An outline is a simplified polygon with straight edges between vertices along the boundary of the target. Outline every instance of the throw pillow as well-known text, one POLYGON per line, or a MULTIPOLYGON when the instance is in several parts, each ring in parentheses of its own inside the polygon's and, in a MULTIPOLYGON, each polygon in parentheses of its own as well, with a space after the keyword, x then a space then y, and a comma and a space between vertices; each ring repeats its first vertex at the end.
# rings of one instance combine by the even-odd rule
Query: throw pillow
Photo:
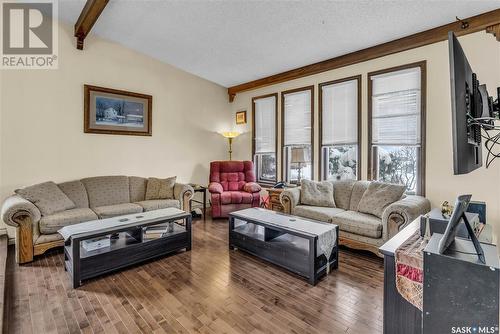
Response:
POLYGON ((164 179, 154 178, 149 178, 147 184, 146 191, 145 200, 172 199, 174 199, 174 188, 176 181, 176 176, 164 179))
POLYGON ((405 186, 401 185, 372 181, 364 193, 358 205, 358 211, 364 213, 371 214, 381 218, 384 210, 387 206, 401 199, 405 191, 405 186))
POLYGON ((304 178, 301 182, 301 194, 300 198, 301 204, 313 206, 326 207, 336 207, 334 199, 334 192, 333 183, 326 181, 319 182, 308 180, 304 180, 304 178))
POLYGON ((76 207, 75 203, 53 182, 49 181, 44 183, 39 184, 20 189, 15 190, 15 193, 33 203, 41 212, 42 216, 47 216, 62 211, 72 209, 76 207))

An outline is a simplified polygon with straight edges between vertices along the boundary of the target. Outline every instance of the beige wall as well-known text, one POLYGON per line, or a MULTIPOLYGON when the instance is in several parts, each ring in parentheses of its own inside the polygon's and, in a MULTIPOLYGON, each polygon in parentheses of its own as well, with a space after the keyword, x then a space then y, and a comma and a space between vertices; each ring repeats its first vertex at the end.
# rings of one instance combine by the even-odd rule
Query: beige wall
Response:
MULTIPOLYGON (((493 223, 497 234, 500 230, 500 159, 488 169, 482 168, 467 175, 453 176, 452 155, 451 112, 448 53, 447 41, 381 58, 292 81, 238 94, 232 106, 233 112, 243 109, 247 110, 251 122, 251 98, 257 96, 315 84, 315 128, 318 129, 318 98, 317 83, 362 74, 362 178, 366 180, 367 174, 367 73, 373 71, 423 60, 427 60, 427 110, 426 195, 432 202, 432 206, 439 206, 444 200, 453 201, 457 194, 468 193, 473 194, 473 199, 486 201, 487 206, 488 221, 493 223)), ((482 82, 487 84, 490 94, 496 93, 496 87, 500 85, 500 45, 493 36, 483 32, 479 32, 459 38, 472 67, 482 82)), ((251 123, 241 126, 238 130, 246 133, 235 140, 235 159, 249 159, 251 155, 251 123)), ((315 147, 319 146, 318 131, 315 131, 315 147)), ((318 154, 315 148, 315 163, 317 167, 318 154)), ((315 177, 318 178, 318 171, 315 166, 315 177)))
POLYGON ((118 174, 163 177, 177 175, 179 181, 207 183, 209 162, 214 159, 226 159, 227 141, 216 132, 229 130, 234 121, 231 116, 225 88, 185 72, 114 43, 92 36, 86 39, 84 52, 76 50, 70 26, 61 26, 59 34, 59 70, 0 71, 0 106, 2 111, 0 119, 0 196, 2 200, 16 188, 48 180, 61 181, 96 175, 118 174), (83 84, 89 84, 149 94, 153 96, 153 137, 83 134, 83 84))

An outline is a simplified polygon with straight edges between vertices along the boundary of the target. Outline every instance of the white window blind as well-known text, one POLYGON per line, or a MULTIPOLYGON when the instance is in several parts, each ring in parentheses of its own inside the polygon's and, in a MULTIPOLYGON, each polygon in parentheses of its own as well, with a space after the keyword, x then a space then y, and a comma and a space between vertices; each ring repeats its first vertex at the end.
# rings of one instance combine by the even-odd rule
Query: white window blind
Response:
POLYGON ((311 91, 308 90, 292 93, 284 95, 284 124, 285 128, 284 135, 284 145, 307 145, 311 144, 311 91))
POLYGON ((358 133, 358 85, 357 80, 352 80, 322 87, 322 145, 331 145, 352 144, 357 143, 358 133))
POLYGON ((270 97, 258 99, 254 101, 255 105, 255 154, 270 153, 275 153, 276 127, 276 99, 275 95, 270 97))
POLYGON ((421 125, 420 113, 421 109, 421 71, 419 67, 372 76, 372 143, 382 145, 419 145, 421 141, 420 129, 421 125))

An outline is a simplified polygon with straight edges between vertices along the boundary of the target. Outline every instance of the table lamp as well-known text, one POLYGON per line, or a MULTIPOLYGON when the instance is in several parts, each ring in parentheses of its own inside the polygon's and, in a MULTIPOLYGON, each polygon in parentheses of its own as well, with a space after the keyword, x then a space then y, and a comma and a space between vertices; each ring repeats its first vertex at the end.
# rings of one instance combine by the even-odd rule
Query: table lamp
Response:
POLYGON ((297 182, 298 186, 301 182, 302 175, 302 164, 308 163, 309 161, 309 154, 308 149, 307 149, 303 147, 292 147, 291 150, 291 163, 293 164, 297 164, 298 166, 298 178, 297 182))
POLYGON ((222 132, 221 135, 228 139, 229 143, 229 160, 232 160, 232 140, 241 134, 238 132, 222 132))

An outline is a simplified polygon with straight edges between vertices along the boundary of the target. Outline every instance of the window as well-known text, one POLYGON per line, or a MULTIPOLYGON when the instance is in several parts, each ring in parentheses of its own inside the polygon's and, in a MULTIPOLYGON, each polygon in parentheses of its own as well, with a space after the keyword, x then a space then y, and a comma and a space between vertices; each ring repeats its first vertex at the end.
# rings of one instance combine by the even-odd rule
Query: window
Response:
POLYGON ((312 130, 313 120, 313 105, 314 87, 310 86, 293 90, 282 92, 282 165, 284 169, 284 178, 286 182, 293 183, 297 183, 301 178, 312 179, 313 175, 312 163, 313 141, 313 134, 312 130))
POLYGON ((253 123, 253 150, 254 164, 256 169, 257 181, 260 183, 274 184, 277 180, 277 165, 276 161, 277 141, 276 125, 277 127, 277 93, 264 96, 256 97, 252 99, 253 103, 252 113, 253 123))
POLYGON ((378 180, 405 185, 408 194, 424 194, 425 142, 425 61, 392 69, 377 72, 369 74, 369 135, 370 141, 369 177, 378 180))
POLYGON ((361 76, 354 77, 323 83, 319 85, 320 103, 319 109, 320 119, 320 176, 322 180, 334 180, 359 179, 360 161, 360 146, 359 148, 361 130, 360 127, 360 94, 361 76))

